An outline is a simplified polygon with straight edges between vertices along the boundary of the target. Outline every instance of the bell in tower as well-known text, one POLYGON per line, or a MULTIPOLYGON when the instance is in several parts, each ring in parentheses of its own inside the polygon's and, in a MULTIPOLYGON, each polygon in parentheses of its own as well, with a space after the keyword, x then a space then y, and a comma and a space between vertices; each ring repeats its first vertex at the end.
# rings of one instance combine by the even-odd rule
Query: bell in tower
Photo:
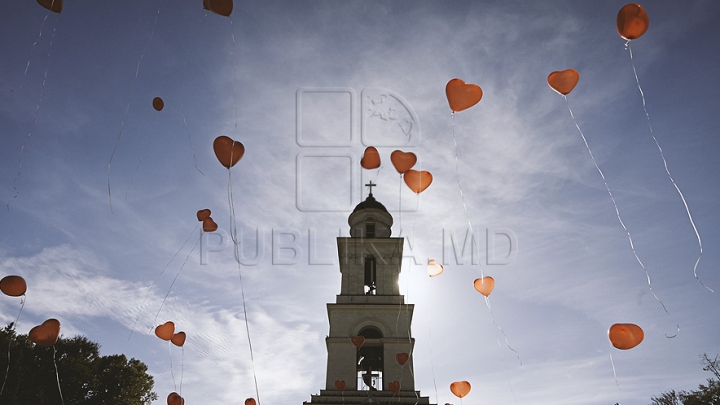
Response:
POLYGON ((337 237, 338 255, 342 277, 340 292, 335 302, 327 304, 329 323, 329 333, 326 342, 328 356, 326 376, 326 386, 305 405, 320 404, 356 404, 374 402, 400 404, 430 404, 428 399, 415 390, 413 364, 414 339, 411 335, 411 323, 414 305, 404 303, 404 296, 400 295, 398 279, 402 263, 403 238, 391 237, 392 217, 385 207, 373 197, 372 187, 376 185, 371 182, 367 185, 370 189, 368 197, 356 206, 348 219, 350 237, 337 237))

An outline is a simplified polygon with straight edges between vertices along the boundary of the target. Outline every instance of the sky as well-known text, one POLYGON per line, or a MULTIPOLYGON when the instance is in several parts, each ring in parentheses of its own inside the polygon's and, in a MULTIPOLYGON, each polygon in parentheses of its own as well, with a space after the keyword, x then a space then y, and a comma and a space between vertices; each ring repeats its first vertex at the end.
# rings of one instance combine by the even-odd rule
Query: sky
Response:
MULTIPOLYGON (((459 403, 449 390, 450 382, 468 380, 473 387, 463 404, 643 405, 665 390, 691 390, 711 376, 703 371, 698 356, 720 354, 720 273, 719 98, 720 3, 712 0, 647 1, 650 29, 627 48, 614 25, 622 1, 237 1, 230 18, 203 11, 201 1, 128 0, 120 2, 66 1, 62 14, 49 13, 33 1, 4 1, 0 22, 0 197, 0 276, 16 274, 26 278, 28 290, 17 330, 23 334, 50 317, 60 319, 63 336, 84 335, 101 345, 101 354, 123 353, 147 363, 161 404, 172 390, 191 403, 239 403, 255 395, 255 376, 261 404, 301 403, 325 386, 327 321, 326 306, 341 290, 335 237, 348 235, 347 216, 367 194, 366 181, 378 183, 372 193, 394 215, 393 236, 406 236, 400 291, 415 308, 413 325, 416 386, 433 403, 459 403), (432 185, 418 196, 408 189, 390 162, 390 153, 398 149, 418 155, 417 169, 432 172, 432 185), (481 86, 484 95, 477 105, 452 115, 443 89, 453 77, 481 86), (607 339, 608 328, 615 323, 634 323, 644 328, 645 340, 632 350, 614 350, 607 339), (211 142, 222 134, 244 143, 243 159, 228 172, 215 158, 211 142), (571 68, 578 70, 581 79, 565 100, 547 85, 548 73, 571 68), (171 320, 189 336, 182 350, 154 337, 154 327, 171 320), (209 207, 219 231, 201 236, 195 212, 209 207), (366 146, 377 146, 383 166, 363 171, 359 162, 366 146), (701 248, 682 200, 668 175, 653 135, 661 147, 673 180, 683 193, 702 243, 702 258, 693 273, 701 248), (487 304, 471 283, 483 274, 497 281, 487 304), (613 196, 626 231, 577 128, 581 130, 613 196), (428 278, 427 259, 444 263, 443 274, 428 278), (165 109, 154 111, 152 98, 163 97, 165 109), (237 232, 239 265, 229 236, 237 232), (478 248, 470 254, 470 227, 478 248)), ((13 322, 20 308, 20 299, 1 296, 1 323, 13 322)))

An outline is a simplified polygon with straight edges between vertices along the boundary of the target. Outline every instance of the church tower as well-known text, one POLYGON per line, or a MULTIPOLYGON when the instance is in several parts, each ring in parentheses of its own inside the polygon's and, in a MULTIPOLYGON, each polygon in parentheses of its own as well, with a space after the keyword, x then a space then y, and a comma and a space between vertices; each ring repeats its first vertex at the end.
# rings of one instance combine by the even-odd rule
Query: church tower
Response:
POLYGON ((342 275, 341 290, 334 303, 327 304, 329 323, 329 334, 326 340, 328 356, 325 388, 303 405, 324 404, 344 405, 372 403, 403 404, 430 404, 428 399, 415 390, 413 363, 414 340, 411 334, 411 323, 414 305, 404 303, 404 296, 400 294, 398 279, 402 264, 403 238, 391 236, 392 217, 385 207, 373 197, 372 190, 374 184, 369 182, 370 192, 366 200, 357 205, 349 217, 350 237, 337 237, 337 243, 340 271, 342 275))

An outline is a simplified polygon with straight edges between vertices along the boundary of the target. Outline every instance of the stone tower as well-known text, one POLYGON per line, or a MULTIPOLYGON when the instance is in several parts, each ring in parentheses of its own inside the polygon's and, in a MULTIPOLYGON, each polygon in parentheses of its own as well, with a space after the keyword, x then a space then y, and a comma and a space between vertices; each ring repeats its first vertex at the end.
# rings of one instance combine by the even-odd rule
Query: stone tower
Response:
POLYGON ((402 264, 403 238, 391 236, 392 217, 384 206, 373 197, 371 182, 370 192, 366 200, 357 205, 349 217, 350 237, 338 237, 337 242, 340 270, 342 275, 341 290, 334 303, 327 304, 329 323, 329 334, 326 340, 328 356, 325 388, 303 405, 332 404, 343 405, 367 403, 408 404, 428 404, 429 400, 415 390, 412 354, 414 343, 411 333, 411 323, 414 305, 404 303, 404 296, 400 295, 398 279, 402 264))

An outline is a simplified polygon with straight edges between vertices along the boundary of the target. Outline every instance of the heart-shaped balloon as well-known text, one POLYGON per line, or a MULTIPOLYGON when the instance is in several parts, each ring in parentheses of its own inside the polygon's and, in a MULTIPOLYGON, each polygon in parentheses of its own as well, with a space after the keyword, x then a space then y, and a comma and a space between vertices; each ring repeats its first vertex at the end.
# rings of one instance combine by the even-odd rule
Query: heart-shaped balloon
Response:
POLYGON ((375 147, 370 146, 366 148, 360 162, 362 167, 369 170, 374 169, 379 167, 381 163, 379 153, 375 147))
POLYGON ((63 5, 63 4, 62 0, 37 0, 38 4, 39 4, 46 9, 56 13, 61 13, 63 5))
POLYGON ((173 322, 169 321, 165 323, 156 327, 155 332, 156 336, 161 339, 166 341, 170 341, 174 334, 175 326, 173 322))
POLYGON ((465 381, 455 382, 451 383, 450 388, 451 392, 459 398, 465 397, 471 390, 471 386, 469 382, 465 381))
POLYGON ((343 392, 346 386, 346 384, 344 380, 336 380, 334 384, 336 389, 341 392, 343 392))
POLYGON ((241 142, 232 140, 232 139, 226 136, 218 136, 213 143, 213 149, 217 158, 222 165, 227 168, 230 168, 236 164, 243 156, 245 152, 244 146, 241 142))
POLYGON ((446 86, 446 95, 450 108, 454 112, 462 111, 473 106, 479 102, 483 95, 482 89, 477 84, 468 84, 458 78, 456 78, 449 81, 446 86))
POLYGON ((184 405, 184 400, 180 395, 175 392, 173 392, 168 395, 167 400, 167 404, 170 405, 184 405))
POLYGON ((0 280, 0 291, 9 296, 13 297, 17 297, 21 296, 25 294, 27 289, 27 285, 25 281, 22 277, 15 275, 10 275, 5 277, 0 280))
POLYGON ((40 346, 51 347, 57 342, 60 330, 60 322, 56 319, 51 318, 45 321, 40 325, 33 327, 28 334, 28 339, 40 346))
POLYGON ((244 403, 246 405, 256 405, 256 400, 253 398, 247 398, 244 403))
POLYGON ((153 108, 157 111, 162 111, 164 107, 164 103, 163 99, 159 97, 155 97, 152 102, 152 104, 153 108))
POLYGON ((566 95, 570 93, 579 81, 579 74, 576 70, 572 69, 568 69, 561 71, 555 71, 551 73, 548 77, 547 81, 549 86, 558 93, 562 95, 566 95))
POLYGON ((428 274, 430 277, 434 277, 439 275, 443 272, 444 268, 444 266, 433 259, 428 260, 428 274))
POLYGON ((233 10, 233 0, 203 0, 203 5, 204 9, 211 11, 219 15, 229 17, 233 10))
POLYGON ((412 191, 418 194, 428 188, 432 182, 433 178, 430 172, 426 171, 417 171, 411 169, 404 173, 403 177, 406 184, 412 191))
POLYGON ((608 331, 608 336, 613 346, 619 349, 624 350, 632 349, 641 343, 644 338, 644 332, 638 325, 632 324, 613 324, 608 331))
POLYGON ((402 174, 406 172, 412 168, 415 164, 417 162, 417 158, 415 154, 411 152, 403 152, 399 150, 396 150, 391 153, 391 161, 398 173, 402 174))
POLYGON ((365 337, 363 336, 354 336, 356 337, 351 337, 351 341, 353 345, 359 349, 362 347, 365 341, 365 337))
POLYGON ((486 277, 476 279, 474 282, 474 288, 481 294, 485 296, 489 296, 492 291, 494 287, 495 283, 493 278, 489 276, 484 276, 486 277))
POLYGON ((396 361, 402 366, 404 366, 407 362, 409 359, 409 354, 407 353, 399 353, 397 354, 396 355, 396 361))
POLYGON ((203 221, 211 215, 211 210, 209 209, 202 209, 197 212, 197 217, 198 221, 203 221))
POLYGON ((218 226, 215 222, 211 217, 208 217, 203 220, 203 231, 206 232, 213 232, 217 230, 218 226))
POLYGON ((623 38, 627 40, 633 40, 638 38, 646 32, 649 26, 649 18, 646 12, 641 5, 633 3, 623 6, 618 13, 616 23, 618 33, 623 38))
POLYGON ((401 386, 399 381, 393 381, 388 383, 388 388, 394 395, 398 395, 400 391, 401 386))
POLYGON ((181 348, 184 344, 186 339, 186 333, 181 331, 182 332, 175 333, 170 340, 173 344, 181 348))

